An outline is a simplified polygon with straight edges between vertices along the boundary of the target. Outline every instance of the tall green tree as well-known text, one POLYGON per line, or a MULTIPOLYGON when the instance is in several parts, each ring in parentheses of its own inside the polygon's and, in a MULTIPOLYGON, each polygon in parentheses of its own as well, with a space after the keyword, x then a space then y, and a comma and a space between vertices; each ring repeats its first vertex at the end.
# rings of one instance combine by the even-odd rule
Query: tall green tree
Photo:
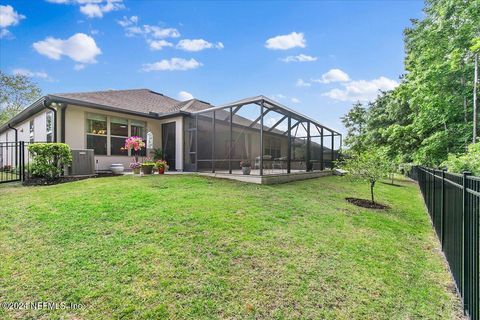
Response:
POLYGON ((0 124, 3 124, 16 115, 41 96, 41 90, 28 76, 19 74, 9 75, 0 70, 0 124))
POLYGON ((399 86, 391 92, 381 93, 374 101, 362 106, 354 103, 351 113, 364 107, 366 121, 361 131, 348 129, 348 134, 345 140, 347 146, 357 149, 359 140, 363 145, 386 148, 389 158, 407 162, 413 162, 429 165, 438 165, 447 159, 449 153, 463 153, 472 140, 473 121, 474 53, 480 32, 480 1, 427 0, 424 8, 425 16, 422 20, 412 20, 412 26, 404 31, 405 51, 406 55, 404 63, 406 72, 399 86))

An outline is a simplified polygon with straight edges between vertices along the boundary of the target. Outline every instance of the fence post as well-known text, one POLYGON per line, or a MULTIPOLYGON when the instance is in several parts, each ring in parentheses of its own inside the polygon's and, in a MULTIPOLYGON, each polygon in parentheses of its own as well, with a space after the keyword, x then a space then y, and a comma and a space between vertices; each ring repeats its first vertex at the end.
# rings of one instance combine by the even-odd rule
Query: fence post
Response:
POLYGON ((444 251, 444 246, 445 238, 444 233, 445 235, 445 169, 442 169, 442 177, 441 196, 441 237, 440 239, 441 243, 442 251, 444 251))
POLYGON ((18 146, 20 149, 20 162, 21 166, 20 173, 20 179, 22 182, 25 181, 25 142, 23 141, 21 141, 19 146, 18 146))
POLYGON ((462 234, 463 238, 462 253, 462 296, 464 304, 464 312, 469 309, 468 302, 468 297, 466 300, 465 294, 466 290, 465 285, 466 285, 465 276, 467 269, 468 264, 465 262, 466 258, 466 249, 468 245, 468 237, 466 231, 466 227, 468 223, 468 219, 467 215, 468 211, 468 204, 467 197, 468 193, 467 188, 467 177, 472 173, 465 171, 463 174, 463 184, 462 182, 463 190, 463 198, 462 215, 463 219, 462 234))

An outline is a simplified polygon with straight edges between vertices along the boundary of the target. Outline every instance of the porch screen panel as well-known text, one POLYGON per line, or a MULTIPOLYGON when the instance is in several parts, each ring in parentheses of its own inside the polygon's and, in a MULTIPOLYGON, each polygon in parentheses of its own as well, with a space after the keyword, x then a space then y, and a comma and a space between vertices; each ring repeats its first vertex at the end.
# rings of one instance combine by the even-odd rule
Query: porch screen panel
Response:
POLYGON ((215 110, 215 142, 212 138, 212 146, 214 142, 213 159, 214 163, 216 172, 224 172, 226 169, 228 172, 229 145, 228 145, 230 122, 230 109, 229 108, 225 109, 215 110))
POLYGON ((310 128, 310 135, 311 139, 310 148, 310 157, 311 167, 313 171, 320 171, 321 169, 321 155, 322 151, 321 144, 321 133, 318 127, 311 123, 310 128))
POLYGON ((184 169, 188 171, 196 171, 196 126, 195 122, 196 120, 196 116, 185 116, 184 119, 184 169))
POLYGON ((197 161, 197 171, 212 171, 212 139, 213 125, 212 121, 213 117, 213 110, 208 112, 197 114, 197 139, 196 143, 197 147, 196 153, 197 161))
POLYGON ((336 156, 335 149, 333 155, 333 159, 332 156, 332 132, 328 131, 329 130, 324 129, 323 146, 324 146, 323 151, 323 157, 325 165, 325 170, 330 170, 333 166, 333 160, 335 160, 336 156))
POLYGON ((261 122, 259 118, 260 117, 261 107, 255 104, 249 104, 233 110, 235 110, 232 121, 232 154, 231 159, 232 173, 241 173, 241 162, 249 162, 251 166, 251 174, 256 175, 260 173, 260 156, 261 152, 260 147, 260 127, 261 122))
POLYGON ((307 166, 306 164, 307 156, 306 158, 307 146, 307 138, 306 123, 296 119, 295 124, 292 124, 291 135, 291 149, 292 147, 291 156, 292 157, 291 164, 291 172, 306 171, 307 166))
POLYGON ((280 111, 270 110, 264 117, 264 134, 263 149, 264 159, 263 163, 264 169, 263 171, 264 175, 285 173, 287 172, 288 150, 288 120, 285 114, 281 113, 280 111))

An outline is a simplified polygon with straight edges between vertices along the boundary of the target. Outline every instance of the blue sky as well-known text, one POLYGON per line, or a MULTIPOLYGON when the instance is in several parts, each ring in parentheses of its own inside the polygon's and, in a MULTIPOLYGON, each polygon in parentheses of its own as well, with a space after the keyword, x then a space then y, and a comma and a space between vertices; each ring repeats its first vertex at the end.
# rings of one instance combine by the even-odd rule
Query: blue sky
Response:
POLYGON ((264 2, 244 1, 178 2, 103 0, 37 0, 33 1, 0 1, 0 68, 7 73, 25 73, 31 75, 45 93, 88 91, 111 89, 148 88, 176 98, 186 99, 190 95, 213 104, 222 104, 246 97, 264 94, 343 132, 340 117, 345 114, 356 99, 367 100, 374 96, 377 89, 393 89, 403 71, 403 28, 410 26, 410 18, 422 18, 423 1, 336 1, 320 2, 306 1, 264 2))

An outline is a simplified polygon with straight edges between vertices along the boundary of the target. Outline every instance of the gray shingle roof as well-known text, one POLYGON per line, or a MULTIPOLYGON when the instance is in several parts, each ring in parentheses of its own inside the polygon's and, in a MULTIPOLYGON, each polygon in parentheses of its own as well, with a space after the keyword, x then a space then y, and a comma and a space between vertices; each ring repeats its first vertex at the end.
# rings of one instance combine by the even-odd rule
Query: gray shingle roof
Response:
POLYGON ((210 103, 206 102, 196 99, 192 99, 185 101, 181 102, 174 106, 170 112, 181 111, 189 112, 193 112, 207 109, 213 107, 210 103))
POLYGON ((159 114, 168 113, 174 110, 174 107, 179 104, 179 101, 172 98, 148 89, 133 89, 129 90, 112 90, 92 92, 70 93, 53 94, 48 96, 53 98, 57 97, 76 100, 92 104, 96 104, 124 110, 146 113, 154 112, 159 114))

